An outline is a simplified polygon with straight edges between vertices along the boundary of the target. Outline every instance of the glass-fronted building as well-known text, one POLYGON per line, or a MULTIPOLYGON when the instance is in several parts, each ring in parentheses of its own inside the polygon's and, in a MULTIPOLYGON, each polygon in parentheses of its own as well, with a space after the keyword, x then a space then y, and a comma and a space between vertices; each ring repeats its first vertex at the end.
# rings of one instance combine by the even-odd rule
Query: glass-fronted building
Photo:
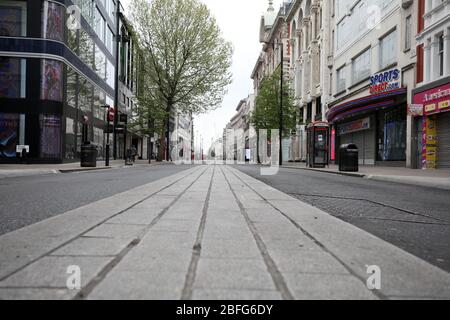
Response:
MULTIPOLYGON (((97 144, 100 158, 104 157, 104 150, 106 138, 105 105, 114 106, 116 65, 115 50, 116 10, 117 4, 115 0, 1 0, 0 5, 0 163, 19 161, 17 146, 29 146, 29 161, 36 163, 57 163, 79 159, 83 138, 97 144), (87 119, 87 137, 82 137, 82 118, 87 119)), ((114 137, 111 131, 111 144, 114 137)))

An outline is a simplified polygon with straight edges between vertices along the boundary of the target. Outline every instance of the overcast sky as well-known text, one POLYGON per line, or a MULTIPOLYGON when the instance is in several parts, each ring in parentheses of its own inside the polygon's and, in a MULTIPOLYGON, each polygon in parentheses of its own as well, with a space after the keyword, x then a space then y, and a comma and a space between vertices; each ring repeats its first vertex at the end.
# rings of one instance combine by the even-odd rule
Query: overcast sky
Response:
MULTIPOLYGON (((261 16, 267 9, 269 0, 200 0, 208 6, 215 17, 223 33, 225 39, 233 43, 234 48, 233 65, 232 69, 233 77, 233 82, 228 89, 228 93, 225 97, 221 108, 204 115, 196 117, 194 121, 194 131, 197 136, 196 142, 199 134, 203 138, 205 150, 210 144, 212 139, 217 139, 222 135, 223 129, 234 114, 240 100, 245 98, 253 92, 253 85, 250 76, 261 49, 261 45, 259 42, 259 29, 261 16)), ((274 0, 274 6, 277 11, 282 1, 282 0, 274 0)), ((130 0, 120 0, 126 9, 130 0)))

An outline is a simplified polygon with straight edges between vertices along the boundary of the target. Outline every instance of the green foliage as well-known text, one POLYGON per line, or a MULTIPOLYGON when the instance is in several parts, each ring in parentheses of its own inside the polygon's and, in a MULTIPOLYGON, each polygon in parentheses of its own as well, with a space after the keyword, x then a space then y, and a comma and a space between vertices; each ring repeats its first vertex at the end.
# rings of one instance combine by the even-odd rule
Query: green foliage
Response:
POLYGON ((131 4, 131 16, 142 51, 141 78, 141 92, 138 103, 156 119, 166 111, 166 116, 175 109, 179 112, 196 114, 203 113, 216 108, 221 104, 227 85, 231 83, 231 75, 229 71, 231 66, 232 50, 231 44, 223 39, 219 28, 214 18, 206 6, 197 0, 154 0, 150 2, 146 0, 133 0, 131 4), (155 110, 154 116, 150 110, 155 110))
MULTIPOLYGON (((278 68, 273 74, 264 78, 261 83, 255 103, 255 108, 250 117, 250 121, 257 131, 257 132, 261 129, 276 129, 280 128, 280 89, 281 79, 280 69, 278 68)), ((286 134, 290 130, 294 130, 296 126, 297 112, 291 90, 285 78, 283 81, 283 125, 286 134)))

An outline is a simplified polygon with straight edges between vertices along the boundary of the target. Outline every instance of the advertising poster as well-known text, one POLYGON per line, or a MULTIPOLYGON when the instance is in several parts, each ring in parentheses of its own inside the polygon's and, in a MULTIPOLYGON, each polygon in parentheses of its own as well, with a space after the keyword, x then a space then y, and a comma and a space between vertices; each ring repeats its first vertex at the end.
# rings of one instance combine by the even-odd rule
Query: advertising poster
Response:
POLYGON ((20 97, 20 67, 20 59, 14 58, 4 57, 0 57, 0 97, 15 98, 20 97))
POLYGON ((41 91, 41 99, 46 100, 62 101, 62 96, 63 94, 62 89, 63 85, 62 80, 62 63, 57 61, 49 60, 42 60, 41 91))
POLYGON ((0 36, 21 36, 22 21, 21 20, 22 11, 21 7, 4 5, 0 4, 0 36))
POLYGON ((41 115, 41 134, 40 138, 41 152, 41 158, 59 158, 61 153, 61 120, 59 116, 47 115, 41 115))
POLYGON ((430 116, 425 118, 423 122, 423 141, 422 160, 424 169, 436 169, 437 153, 437 138, 436 119, 430 116))
POLYGON ((16 158, 16 146, 18 142, 19 114, 8 114, 0 113, 0 158, 16 158))
POLYGON ((64 41, 64 13, 63 8, 61 5, 51 2, 46 1, 44 7, 43 22, 44 38, 49 39, 60 41, 64 41))

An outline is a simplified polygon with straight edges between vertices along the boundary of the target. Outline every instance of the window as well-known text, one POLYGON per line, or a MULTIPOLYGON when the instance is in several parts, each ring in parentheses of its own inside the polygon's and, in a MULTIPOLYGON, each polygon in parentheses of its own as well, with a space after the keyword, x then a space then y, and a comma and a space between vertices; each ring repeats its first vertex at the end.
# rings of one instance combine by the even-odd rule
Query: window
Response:
POLYGON ((20 131, 19 127, 20 123, 19 114, 12 114, 0 113, 0 159, 5 158, 16 158, 16 145, 19 144, 19 137, 20 131))
POLYGON ((24 59, 5 57, 0 57, 0 97, 13 98, 25 98, 26 92, 25 88, 26 78, 26 60, 24 59))
POLYGON ((438 40, 439 40, 438 50, 439 64, 439 76, 443 76, 444 72, 444 37, 445 36, 441 35, 438 40))
POLYGON ((84 29, 80 29, 79 32, 79 55, 82 61, 87 65, 92 68, 94 68, 94 42, 84 29))
POLYGON ((115 2, 112 0, 106 0, 106 8, 105 8, 108 13, 109 17, 115 22, 114 12, 115 10, 115 2))
POLYGON ((112 30, 108 27, 107 26, 106 33, 106 46, 110 53, 113 54, 114 54, 114 38, 112 30))
POLYGON ((65 144, 65 159, 69 160, 73 160, 75 157, 76 150, 75 149, 75 124, 74 119, 67 117, 66 120, 65 144))
POLYGON ((115 68, 113 64, 107 59, 106 62, 106 81, 108 85, 112 88, 116 87, 115 86, 115 68))
POLYGON ((370 76, 371 68, 371 52, 370 48, 365 51, 355 58, 353 59, 352 64, 352 79, 353 83, 356 83, 361 81, 369 77, 370 76))
POLYGON ((68 105, 74 108, 76 108, 77 88, 78 88, 77 79, 77 72, 73 69, 69 67, 67 69, 67 76, 66 97, 66 101, 68 105))
POLYGON ((344 74, 345 70, 345 66, 344 66, 336 70, 336 83, 337 93, 341 92, 345 90, 345 76, 344 74))
POLYGON ((105 79, 106 77, 106 57, 105 55, 100 48, 96 45, 95 46, 95 70, 101 79, 105 79))
POLYGON ((63 42, 64 40, 64 29, 65 13, 65 9, 62 5, 52 2, 46 1, 43 3, 42 28, 42 34, 43 38, 55 40, 63 42))
POLYGON ((390 33, 380 40, 380 68, 384 68, 390 65, 395 63, 397 59, 397 47, 396 43, 397 35, 396 29, 390 33))
POLYGON ((59 116, 49 115, 40 115, 40 154, 41 158, 59 158, 61 155, 61 119, 59 116))
POLYGON ((0 4, 0 36, 9 36, 13 37, 26 36, 26 25, 27 15, 26 6, 26 2, 20 1, 2 1, 0 4))
POLYGON ((410 14, 407 18, 406 16, 405 25, 405 38, 404 49, 407 50, 411 49, 411 40, 412 22, 411 15, 410 14))
POLYGON ((102 42, 105 42, 105 28, 106 22, 102 15, 101 15, 100 11, 98 7, 96 7, 95 16, 95 30, 98 36, 102 42))
POLYGON ((63 66, 61 62, 53 60, 44 59, 42 60, 41 79, 41 99, 44 100, 62 101, 63 95, 63 78, 62 80, 63 72, 63 66))

